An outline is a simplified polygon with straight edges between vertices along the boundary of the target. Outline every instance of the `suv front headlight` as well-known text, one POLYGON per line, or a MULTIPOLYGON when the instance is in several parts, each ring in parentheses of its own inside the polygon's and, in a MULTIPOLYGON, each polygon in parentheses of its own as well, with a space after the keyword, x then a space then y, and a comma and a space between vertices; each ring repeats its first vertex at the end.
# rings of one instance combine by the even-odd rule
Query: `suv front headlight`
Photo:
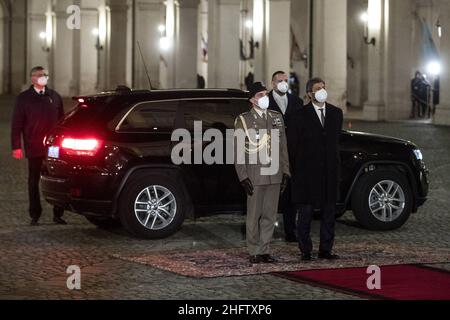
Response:
POLYGON ((421 161, 422 159, 423 161, 423 156, 421 150, 417 149, 413 150, 415 156, 417 160, 421 161))

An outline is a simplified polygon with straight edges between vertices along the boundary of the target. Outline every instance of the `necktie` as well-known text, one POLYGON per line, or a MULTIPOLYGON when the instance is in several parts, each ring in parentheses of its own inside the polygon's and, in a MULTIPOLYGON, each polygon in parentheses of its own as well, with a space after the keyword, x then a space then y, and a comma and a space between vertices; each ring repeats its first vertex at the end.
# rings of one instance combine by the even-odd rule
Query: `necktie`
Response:
POLYGON ((265 111, 262 115, 263 118, 266 122, 267 120, 267 116, 265 111))
POLYGON ((325 125, 325 121, 324 108, 321 108, 319 109, 321 113, 321 122, 323 128, 325 125))
POLYGON ((44 91, 40 91, 39 94, 41 96, 45 95, 44 94, 44 91))

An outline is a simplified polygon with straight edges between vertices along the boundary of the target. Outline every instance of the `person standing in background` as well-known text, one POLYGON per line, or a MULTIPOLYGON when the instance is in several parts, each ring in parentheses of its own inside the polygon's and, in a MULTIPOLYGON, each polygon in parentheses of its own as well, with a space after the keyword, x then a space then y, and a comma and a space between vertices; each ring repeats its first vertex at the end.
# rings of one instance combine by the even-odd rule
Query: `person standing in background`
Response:
POLYGON ((429 117, 431 117, 435 115, 436 110, 436 106, 440 104, 440 80, 439 76, 436 76, 433 83, 432 96, 432 107, 429 113, 429 117))
MULTIPOLYGON (((287 124, 294 115, 300 111, 303 106, 303 100, 297 96, 289 93, 289 82, 288 75, 283 71, 276 71, 272 77, 272 86, 273 90, 268 93, 270 103, 269 106, 269 110, 277 111, 283 115, 284 123, 287 124)), ((297 242, 296 229, 296 209, 291 199, 291 184, 288 180, 285 192, 281 193, 280 206, 281 211, 283 214, 283 220, 285 236, 285 242, 297 242)))
MULTIPOLYGON (((12 157, 19 160, 23 158, 22 145, 22 137, 24 143, 25 155, 28 160, 28 179, 29 211, 32 226, 39 225, 38 221, 42 213, 39 185, 41 168, 45 154, 44 140, 49 131, 56 126, 57 122, 63 118, 64 112, 62 98, 56 91, 47 88, 48 74, 42 66, 33 67, 30 73, 32 86, 17 97, 12 120, 11 133, 12 157)), ((53 221, 57 224, 67 224, 62 218, 64 210, 58 207, 54 207, 53 211, 54 215, 53 221)))

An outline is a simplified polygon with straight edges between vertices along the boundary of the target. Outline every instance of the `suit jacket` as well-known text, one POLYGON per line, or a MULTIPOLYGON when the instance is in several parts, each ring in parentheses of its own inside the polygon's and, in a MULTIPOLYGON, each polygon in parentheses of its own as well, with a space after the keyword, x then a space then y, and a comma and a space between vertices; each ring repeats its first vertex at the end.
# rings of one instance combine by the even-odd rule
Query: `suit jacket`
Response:
POLYGON ((299 204, 303 204, 316 205, 336 203, 338 198, 339 174, 340 164, 339 143, 343 122, 343 114, 342 110, 330 104, 326 103, 325 127, 323 127, 315 110, 311 102, 294 117, 290 119, 287 135, 292 177, 292 202, 299 204))
POLYGON ((278 112, 282 114, 286 124, 290 123, 289 122, 289 118, 296 114, 303 107, 304 103, 302 99, 294 95, 287 93, 288 100, 288 104, 285 115, 283 114, 280 108, 276 102, 274 97, 273 94, 273 90, 269 92, 269 110, 272 110, 278 112))
MULTIPOLYGON (((265 120, 252 108, 251 112, 244 113, 237 117, 235 123, 235 129, 237 133, 241 130, 241 133, 247 130, 248 134, 245 143, 247 148, 255 148, 249 142, 261 141, 263 137, 262 130, 267 130, 268 135, 272 129, 279 129, 279 145, 278 152, 279 166, 277 171, 269 175, 263 175, 260 169, 273 167, 274 163, 270 164, 265 164, 261 162, 258 155, 256 164, 251 163, 249 153, 237 148, 240 147, 236 142, 235 149, 236 158, 235 167, 240 182, 248 178, 256 186, 275 184, 280 184, 284 174, 290 175, 289 162, 289 158, 287 148, 287 143, 284 120, 280 113, 273 111, 267 111, 267 119, 265 120), (237 162, 239 153, 245 157, 245 163, 237 162), (255 137, 258 131, 260 135, 259 140, 255 137)), ((273 148, 273 142, 267 145, 271 153, 276 152, 276 149, 273 148)), ((274 141, 272 135, 270 141, 274 141)), ((264 148, 263 154, 266 149, 264 148)), ((272 153, 272 158, 274 157, 272 153)))
POLYGON ((22 148, 22 136, 24 141, 25 153, 28 158, 41 157, 45 157, 45 148, 43 144, 44 137, 48 134, 64 116, 63 102, 61 97, 57 92, 46 87, 45 93, 42 97, 36 92, 32 85, 29 89, 23 92, 17 97, 11 125, 11 145, 13 150, 22 148))

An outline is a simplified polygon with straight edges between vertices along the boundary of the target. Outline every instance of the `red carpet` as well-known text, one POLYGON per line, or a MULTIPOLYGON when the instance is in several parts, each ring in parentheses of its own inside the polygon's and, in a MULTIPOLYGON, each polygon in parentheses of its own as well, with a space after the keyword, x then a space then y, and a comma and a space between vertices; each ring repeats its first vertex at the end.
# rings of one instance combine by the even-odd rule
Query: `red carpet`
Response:
POLYGON ((395 265, 381 267, 381 290, 369 290, 367 287, 367 279, 372 275, 366 273, 367 268, 353 268, 320 270, 316 270, 276 273, 274 274, 288 279, 345 293, 371 299, 415 300, 450 300, 450 272, 448 271, 420 265, 395 265))

